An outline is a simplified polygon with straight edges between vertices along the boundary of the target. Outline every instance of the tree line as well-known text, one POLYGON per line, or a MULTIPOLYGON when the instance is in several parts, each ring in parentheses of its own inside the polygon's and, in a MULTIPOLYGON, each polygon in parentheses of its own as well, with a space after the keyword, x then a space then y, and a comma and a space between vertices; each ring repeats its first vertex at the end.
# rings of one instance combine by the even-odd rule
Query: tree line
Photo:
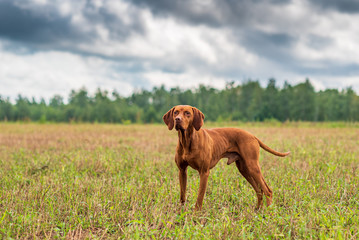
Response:
POLYGON ((64 103, 64 97, 57 95, 53 96, 48 103, 43 99, 38 102, 33 98, 31 100, 18 94, 15 104, 11 102, 9 98, 0 97, 0 121, 75 122, 137 123, 146 123, 161 122, 163 114, 175 105, 184 104, 195 106, 205 114, 206 120, 215 121, 263 121, 269 119, 274 119, 282 121, 359 121, 359 97, 351 87, 340 91, 336 89, 327 89, 316 92, 308 78, 303 82, 293 86, 286 81, 282 88, 277 87, 275 79, 269 79, 267 86, 262 88, 258 81, 249 80, 243 83, 228 82, 223 90, 219 90, 210 86, 200 85, 195 90, 183 89, 178 87, 167 90, 164 86, 154 87, 151 91, 143 90, 137 91, 128 97, 122 97, 116 91, 110 92, 99 89, 91 97, 86 89, 72 90, 69 96, 68 103, 64 103))

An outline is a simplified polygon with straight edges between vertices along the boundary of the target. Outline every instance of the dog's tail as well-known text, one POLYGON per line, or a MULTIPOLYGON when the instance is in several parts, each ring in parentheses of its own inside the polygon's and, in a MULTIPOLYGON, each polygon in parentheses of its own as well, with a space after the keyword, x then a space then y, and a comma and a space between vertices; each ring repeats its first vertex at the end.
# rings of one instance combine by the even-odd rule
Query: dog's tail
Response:
POLYGON ((283 153, 276 151, 272 149, 266 145, 261 141, 257 138, 256 138, 261 148, 262 148, 268 152, 269 152, 277 156, 284 157, 290 154, 290 152, 283 153))

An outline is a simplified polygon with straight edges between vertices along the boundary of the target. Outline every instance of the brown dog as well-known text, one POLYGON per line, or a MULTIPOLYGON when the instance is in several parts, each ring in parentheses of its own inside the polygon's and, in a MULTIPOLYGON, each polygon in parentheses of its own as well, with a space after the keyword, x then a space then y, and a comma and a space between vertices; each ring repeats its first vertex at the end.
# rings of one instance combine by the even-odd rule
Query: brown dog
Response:
POLYGON ((162 118, 171 131, 174 126, 178 133, 178 143, 175 157, 175 161, 179 169, 180 195, 180 199, 182 204, 186 201, 185 197, 187 180, 187 167, 190 166, 199 172, 200 178, 200 183, 198 196, 195 209, 200 211, 207 186, 209 171, 223 158, 228 158, 228 165, 235 162, 237 167, 240 172, 252 186, 256 192, 258 200, 256 209, 259 209, 263 203, 263 192, 267 198, 267 207, 272 203, 272 191, 265 181, 262 175, 259 164, 259 147, 277 156, 283 157, 289 154, 289 152, 285 153, 278 152, 270 148, 249 132, 240 129, 232 128, 201 129, 203 124, 204 116, 202 112, 196 108, 186 105, 178 105, 169 110, 162 118))

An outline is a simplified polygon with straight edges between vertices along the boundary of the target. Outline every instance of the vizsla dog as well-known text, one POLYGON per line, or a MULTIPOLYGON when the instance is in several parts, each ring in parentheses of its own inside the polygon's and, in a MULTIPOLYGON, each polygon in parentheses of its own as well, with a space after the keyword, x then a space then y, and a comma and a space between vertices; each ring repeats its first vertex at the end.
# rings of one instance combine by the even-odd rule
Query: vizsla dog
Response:
POLYGON ((260 147, 273 154, 282 157, 286 156, 290 152, 284 153, 277 152, 267 146, 252 134, 241 129, 231 128, 200 129, 203 124, 204 116, 202 112, 194 107, 186 105, 178 105, 169 110, 163 117, 163 119, 169 130, 176 129, 178 133, 178 143, 175 157, 175 161, 179 169, 180 195, 180 201, 184 205, 186 192, 187 178, 187 167, 189 166, 198 171, 200 176, 200 183, 198 196, 194 210, 202 210, 202 204, 206 189, 210 170, 223 158, 228 158, 228 165, 235 162, 239 171, 253 187, 257 195, 258 200, 256 209, 262 208, 263 200, 263 192, 267 198, 267 207, 272 203, 272 191, 265 181, 261 172, 259 162, 259 151, 260 147))

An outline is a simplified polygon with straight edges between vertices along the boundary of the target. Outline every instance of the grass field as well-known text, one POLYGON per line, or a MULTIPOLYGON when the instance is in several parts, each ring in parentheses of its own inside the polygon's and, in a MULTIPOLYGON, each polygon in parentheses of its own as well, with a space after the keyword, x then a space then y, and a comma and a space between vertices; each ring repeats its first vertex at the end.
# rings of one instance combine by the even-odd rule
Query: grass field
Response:
POLYGON ((279 151, 291 151, 291 155, 285 158, 276 157, 262 150, 260 161, 264 177, 273 191, 273 204, 255 212, 256 196, 254 190, 239 173, 234 164, 227 166, 224 159, 211 171, 202 212, 193 212, 199 183, 198 172, 188 169, 187 204, 180 209, 178 174, 174 159, 177 136, 175 131, 168 131, 166 125, 36 124, 2 123, 0 127, 0 239, 88 239, 252 239, 359 239, 359 125, 298 123, 276 124, 267 123, 247 124, 230 123, 251 132, 271 147, 279 151))

